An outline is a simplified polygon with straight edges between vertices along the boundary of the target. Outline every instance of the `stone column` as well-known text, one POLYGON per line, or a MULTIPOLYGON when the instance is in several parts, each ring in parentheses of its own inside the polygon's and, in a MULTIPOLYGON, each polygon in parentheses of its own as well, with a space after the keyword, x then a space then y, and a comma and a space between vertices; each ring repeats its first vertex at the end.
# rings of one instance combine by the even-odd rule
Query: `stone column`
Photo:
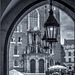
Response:
POLYGON ((28 14, 28 30, 30 30, 30 14, 28 14))
POLYGON ((27 57, 27 71, 29 74, 30 70, 30 61, 28 55, 27 57))
POLYGON ((26 56, 25 54, 24 59, 24 66, 23 64, 24 68, 24 72, 26 72, 27 68, 27 63, 26 59, 27 61, 26 56))
POLYGON ((36 60, 36 73, 39 73, 39 63, 37 57, 36 60))
POLYGON ((30 47, 28 45, 27 50, 27 54, 29 54, 30 47))
POLYGON ((29 44, 32 44, 32 38, 31 40, 32 36, 31 38, 31 33, 29 33, 29 44))
POLYGON ((48 62, 46 57, 45 62, 45 71, 47 71, 47 64, 48 62))
POLYGON ((38 45, 36 45, 36 53, 38 53, 38 45))
POLYGON ((37 45, 38 39, 38 35, 36 35, 36 53, 38 53, 38 43, 37 45))

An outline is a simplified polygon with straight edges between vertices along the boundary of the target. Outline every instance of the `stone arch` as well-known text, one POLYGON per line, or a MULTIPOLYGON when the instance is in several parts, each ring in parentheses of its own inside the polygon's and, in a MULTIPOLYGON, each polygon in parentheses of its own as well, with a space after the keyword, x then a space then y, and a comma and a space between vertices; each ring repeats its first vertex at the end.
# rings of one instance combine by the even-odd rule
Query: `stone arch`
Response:
POLYGON ((39 61, 39 73, 44 73, 44 61, 45 60, 41 59, 39 61))
POLYGON ((35 73, 36 67, 36 61, 33 59, 31 59, 30 62, 30 71, 31 73, 35 73))
MULTIPOLYGON (((11 34, 12 36, 13 31, 17 24, 23 17, 25 15, 32 10, 40 5, 42 5, 46 3, 45 1, 39 0, 41 1, 37 0, 39 1, 34 0, 28 1, 30 0, 18 0, 16 1, 20 1, 12 7, 11 6, 10 10, 7 10, 7 13, 6 11, 3 17, 2 15, 3 18, 1 20, 2 23, 1 28, 1 38, 2 36, 1 43, 1 49, 0 53, 2 54, 0 54, 1 62, 0 60, 1 72, 0 71, 1 75, 4 75, 5 74, 8 75, 8 52, 9 54, 8 47, 11 34), (32 8, 29 10, 27 9, 32 8), (37 6, 34 6, 35 4, 37 6), (5 64, 2 63, 6 62, 5 63, 5 64), (33 8, 30 7, 32 7, 33 5, 33 8), (17 15, 16 13, 17 11, 17 15), (17 9, 19 10, 16 10, 17 9), (4 71, 4 74, 3 73, 4 71)), ((65 7, 66 7, 67 10, 64 11, 70 11, 66 13, 70 13, 68 14, 72 17, 73 21, 75 19, 73 14, 74 14, 73 8, 74 10, 74 8, 70 6, 71 7, 67 7, 66 4, 64 4, 61 2, 56 1, 58 0, 54 0, 57 2, 60 4, 61 4, 65 7)), ((64 9, 63 7, 62 9, 64 9)))

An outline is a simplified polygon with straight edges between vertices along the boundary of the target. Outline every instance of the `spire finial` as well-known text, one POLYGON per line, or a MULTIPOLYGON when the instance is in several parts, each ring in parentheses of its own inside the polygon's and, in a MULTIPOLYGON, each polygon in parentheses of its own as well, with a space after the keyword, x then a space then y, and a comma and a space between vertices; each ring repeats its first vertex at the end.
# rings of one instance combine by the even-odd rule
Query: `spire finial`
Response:
POLYGON ((53 15, 52 4, 52 0, 50 0, 50 15, 53 15))
POLYGON ((52 9, 52 0, 50 0, 50 9, 52 9))

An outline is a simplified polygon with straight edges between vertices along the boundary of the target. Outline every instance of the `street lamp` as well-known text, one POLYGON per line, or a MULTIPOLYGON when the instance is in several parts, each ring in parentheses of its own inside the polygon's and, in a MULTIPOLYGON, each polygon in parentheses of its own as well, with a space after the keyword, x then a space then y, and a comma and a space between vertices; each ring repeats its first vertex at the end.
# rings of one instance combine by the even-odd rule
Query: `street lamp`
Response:
MULTIPOLYGON (((41 39, 43 40, 47 43, 48 41, 50 45, 51 43, 51 50, 52 48, 52 44, 53 42, 57 42, 57 38, 59 25, 57 21, 54 17, 53 15, 52 4, 52 0, 50 0, 50 9, 49 16, 45 24, 44 25, 44 29, 45 29, 43 38, 41 39)), ((45 73, 49 75, 49 71, 48 71, 45 73)))
POLYGON ((55 42, 57 42, 57 37, 59 25, 57 21, 56 20, 53 15, 52 4, 52 0, 50 0, 50 9, 49 16, 45 24, 44 23, 45 33, 45 40, 50 43, 55 42))

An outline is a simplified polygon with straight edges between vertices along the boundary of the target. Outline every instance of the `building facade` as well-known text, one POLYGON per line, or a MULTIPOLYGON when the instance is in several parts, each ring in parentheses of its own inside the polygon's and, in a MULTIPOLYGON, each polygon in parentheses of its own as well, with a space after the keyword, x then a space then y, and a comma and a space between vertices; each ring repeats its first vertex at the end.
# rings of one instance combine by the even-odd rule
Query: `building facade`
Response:
MULTIPOLYGON (((53 65, 57 62, 60 62, 61 64, 61 51, 60 36, 60 28, 59 26, 57 38, 58 42, 57 43, 53 43, 52 49, 50 49, 50 47, 51 48, 49 43, 46 45, 49 46, 49 50, 48 48, 47 50, 43 49, 45 43, 41 40, 44 34, 44 28, 43 26, 47 19, 49 15, 49 5, 44 6, 46 5, 42 6, 34 10, 26 15, 17 26, 15 29, 15 30, 11 38, 9 50, 9 70, 12 70, 13 68, 18 70, 19 71, 29 73, 45 73, 43 72, 47 71, 48 67, 53 65)), ((54 8, 54 15, 58 22, 60 23, 60 13, 59 9, 54 7, 53 10, 54 8)))
POLYGON ((64 64, 65 64, 69 71, 73 71, 74 69, 74 51, 75 49, 74 44, 74 40, 66 40, 65 38, 64 43, 64 47, 65 57, 64 55, 65 60, 64 64))

